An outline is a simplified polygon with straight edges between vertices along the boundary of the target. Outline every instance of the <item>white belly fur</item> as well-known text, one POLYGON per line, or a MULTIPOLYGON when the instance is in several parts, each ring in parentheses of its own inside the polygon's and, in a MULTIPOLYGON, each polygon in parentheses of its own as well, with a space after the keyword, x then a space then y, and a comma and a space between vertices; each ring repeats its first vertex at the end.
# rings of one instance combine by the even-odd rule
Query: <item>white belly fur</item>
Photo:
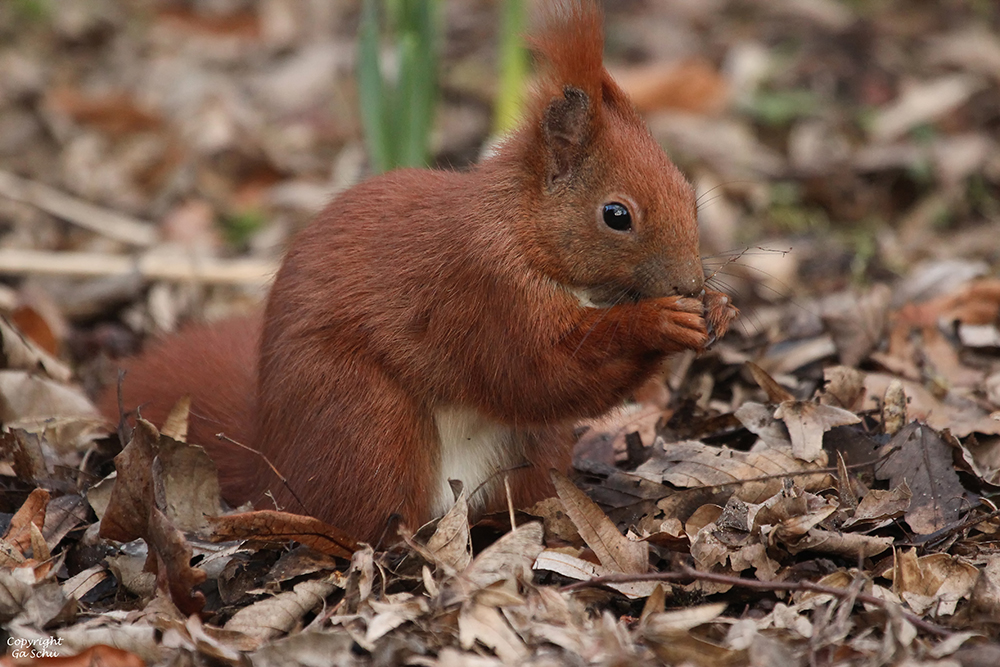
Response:
POLYGON ((440 464, 435 494, 432 505, 435 515, 443 515, 454 504, 454 495, 449 484, 450 479, 462 480, 466 493, 470 494, 469 503, 472 510, 481 509, 489 495, 489 488, 484 488, 474 496, 470 496, 481 483, 492 477, 491 484, 502 483, 502 475, 496 475, 497 471, 513 464, 512 450, 514 446, 512 429, 492 421, 472 409, 448 407, 435 410, 435 418, 440 444, 440 464))

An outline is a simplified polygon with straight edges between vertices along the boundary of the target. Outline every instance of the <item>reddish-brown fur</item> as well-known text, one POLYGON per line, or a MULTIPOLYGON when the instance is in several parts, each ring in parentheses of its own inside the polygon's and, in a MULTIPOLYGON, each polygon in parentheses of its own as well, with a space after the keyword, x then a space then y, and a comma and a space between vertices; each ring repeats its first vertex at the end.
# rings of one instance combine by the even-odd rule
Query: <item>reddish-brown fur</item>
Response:
MULTIPOLYGON (((292 244, 277 277, 262 321, 255 420, 245 418, 255 402, 244 355, 255 329, 229 325, 241 344, 224 344, 218 330, 199 329, 159 345, 132 364, 124 387, 127 407, 149 400, 142 414, 155 417, 184 393, 193 392, 192 412, 207 419, 192 424, 190 440, 206 444, 219 461, 227 498, 264 504, 265 492, 290 511, 309 512, 365 539, 377 538, 394 512, 412 526, 431 518, 441 463, 437 420, 446 408, 470 412, 513 432, 500 459, 528 466, 509 472, 515 503, 525 506, 549 493, 548 468, 568 468, 574 420, 599 414, 618 404, 653 373, 664 355, 707 344, 706 317, 719 335, 736 313, 721 293, 703 294, 694 195, 689 184, 656 144, 628 100, 601 65, 601 16, 591 3, 573 3, 535 41, 549 68, 528 106, 525 123, 489 158, 467 173, 406 169, 371 179, 338 196, 292 244), (602 223, 600 207, 609 200, 627 203, 635 220, 632 232, 613 231, 602 223), (262 452, 288 480, 287 488, 257 459, 207 436, 222 431, 262 452), (232 368, 237 379, 218 388, 225 368, 232 368)), ((504 503, 502 482, 484 488, 489 509, 504 503)), ((118 415, 109 397, 105 413, 118 415)))

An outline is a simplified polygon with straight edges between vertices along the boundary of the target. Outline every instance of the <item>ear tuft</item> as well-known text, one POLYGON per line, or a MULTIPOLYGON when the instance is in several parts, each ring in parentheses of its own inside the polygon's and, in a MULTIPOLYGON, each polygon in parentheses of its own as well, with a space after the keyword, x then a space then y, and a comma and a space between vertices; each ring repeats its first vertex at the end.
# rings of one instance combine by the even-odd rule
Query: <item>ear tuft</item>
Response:
POLYGON ((546 108, 543 119, 544 136, 549 158, 548 184, 550 188, 571 176, 585 154, 590 135, 593 118, 590 99, 586 93, 577 88, 566 86, 563 90, 563 97, 552 100, 546 108))

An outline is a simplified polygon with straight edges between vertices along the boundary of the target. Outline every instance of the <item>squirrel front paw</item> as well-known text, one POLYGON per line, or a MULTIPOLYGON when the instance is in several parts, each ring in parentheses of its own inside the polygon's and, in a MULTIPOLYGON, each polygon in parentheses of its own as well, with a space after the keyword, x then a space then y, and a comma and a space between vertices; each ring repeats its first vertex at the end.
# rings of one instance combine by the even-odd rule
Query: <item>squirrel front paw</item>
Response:
POLYGON ((708 338, 704 347, 707 348, 724 335, 732 322, 739 314, 739 310, 733 305, 731 297, 723 293, 712 290, 706 290, 703 299, 703 315, 708 327, 708 338))
POLYGON ((649 303, 657 312, 658 325, 655 330, 658 337, 656 349, 669 353, 690 349, 697 350, 703 349, 709 342, 709 329, 705 316, 705 305, 702 299, 691 297, 674 297, 657 298, 649 303))

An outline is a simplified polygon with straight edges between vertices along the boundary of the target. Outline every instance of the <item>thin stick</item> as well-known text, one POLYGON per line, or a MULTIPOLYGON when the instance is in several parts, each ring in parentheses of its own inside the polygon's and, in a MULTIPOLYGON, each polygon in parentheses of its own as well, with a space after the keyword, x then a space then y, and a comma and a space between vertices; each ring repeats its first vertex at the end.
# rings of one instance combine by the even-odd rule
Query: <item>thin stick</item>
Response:
POLYGON ((131 276, 144 280, 189 281, 213 284, 246 285, 267 285, 277 270, 277 265, 272 262, 249 259, 226 260, 214 258, 197 259, 190 256, 170 256, 150 253, 134 256, 79 252, 50 252, 14 249, 0 249, 0 275, 40 275, 70 277, 100 277, 131 276))
MULTIPOLYGON (((682 567, 678 572, 659 572, 640 574, 620 574, 598 577, 561 587, 562 591, 567 592, 610 584, 640 581, 662 581, 682 583, 688 583, 693 579, 761 591, 809 591, 827 595, 846 600, 852 599, 885 609, 889 606, 887 601, 872 595, 854 591, 849 588, 839 588, 822 585, 807 580, 792 582, 769 582, 695 570, 689 567, 682 567)), ((902 615, 916 627, 930 634, 943 637, 951 636, 951 631, 929 622, 910 612, 901 609, 902 615)))
POLYGON ((157 228, 152 223, 127 216, 112 210, 99 207, 38 182, 21 178, 7 171, 0 171, 0 196, 34 206, 59 218, 112 239, 138 247, 150 247, 158 240, 157 228))

